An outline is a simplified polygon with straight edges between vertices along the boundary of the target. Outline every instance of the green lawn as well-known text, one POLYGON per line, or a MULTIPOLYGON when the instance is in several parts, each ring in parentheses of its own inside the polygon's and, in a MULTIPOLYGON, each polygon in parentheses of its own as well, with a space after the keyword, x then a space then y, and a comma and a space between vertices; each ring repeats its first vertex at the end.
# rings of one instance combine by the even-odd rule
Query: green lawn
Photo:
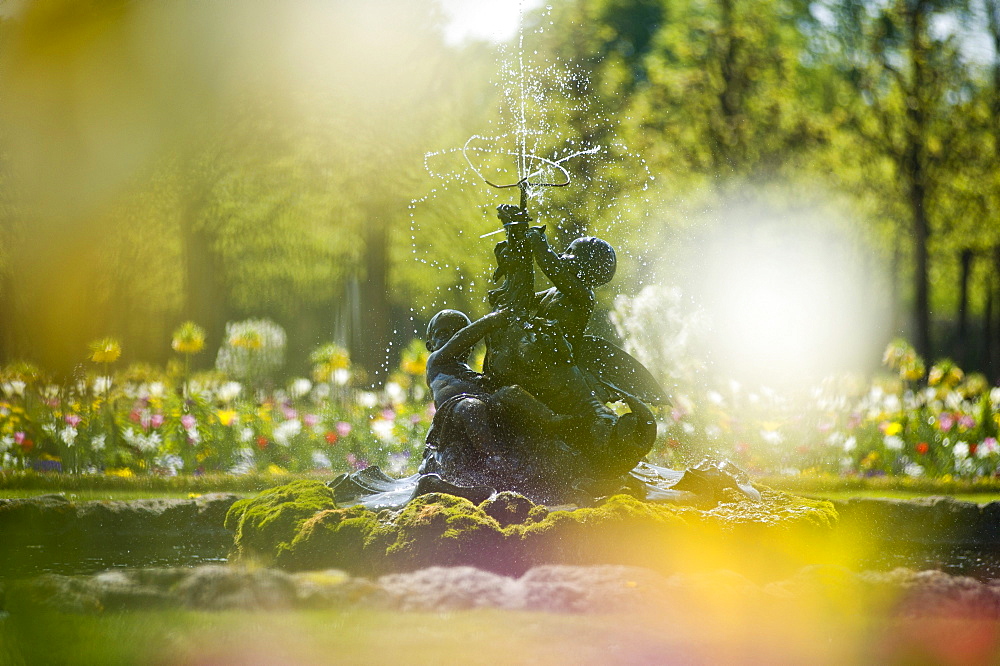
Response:
POLYGON ((857 613, 857 609, 766 604, 760 609, 748 600, 724 605, 678 600, 677 606, 656 612, 615 614, 577 614, 506 611, 493 609, 430 613, 362 610, 250 612, 149 611, 100 615, 12 614, 0 622, 0 663, 18 666, 30 664, 331 664, 546 664, 761 663, 859 664, 868 663, 939 663, 960 651, 966 660, 954 663, 991 663, 997 656, 997 622, 985 620, 895 620, 878 611, 857 613))

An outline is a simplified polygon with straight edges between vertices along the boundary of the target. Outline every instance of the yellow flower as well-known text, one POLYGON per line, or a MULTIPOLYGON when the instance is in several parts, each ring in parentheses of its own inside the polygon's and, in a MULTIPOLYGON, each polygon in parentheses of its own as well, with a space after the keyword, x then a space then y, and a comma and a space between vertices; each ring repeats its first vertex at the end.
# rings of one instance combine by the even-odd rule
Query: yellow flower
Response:
POLYGON ((196 499, 201 497, 202 495, 199 493, 192 492, 188 493, 188 498, 191 499, 196 499))
POLYGON ((90 359, 96 363, 110 363, 115 361, 121 356, 121 347, 119 342, 110 336, 91 343, 90 348, 91 354, 90 359))
POLYGON ((351 366, 350 357, 345 349, 334 343, 329 343, 321 346, 310 354, 310 360, 313 364, 313 377, 315 381, 320 382, 333 381, 335 373, 339 371, 349 371, 351 366))
POLYGON ((216 414, 218 418, 221 425, 226 426, 230 426, 233 422, 237 414, 235 410, 219 410, 216 414))
POLYGON ((903 430, 903 426, 899 423, 895 422, 891 422, 886 426, 885 430, 885 434, 889 436, 893 436, 899 434, 903 430))
POLYGON ((267 468, 267 473, 274 475, 282 475, 288 472, 280 466, 274 464, 270 464, 267 468))
POLYGON ((263 343, 259 332, 254 330, 246 330, 239 334, 232 336, 229 340, 229 344, 234 347, 241 347, 251 350, 260 349, 263 343))
POLYGON ((114 468, 107 470, 106 475, 127 478, 135 476, 130 468, 114 468))
POLYGON ((195 354, 199 352, 204 348, 205 342, 205 330, 190 320, 184 323, 174 332, 171 344, 172 349, 183 354, 195 354))

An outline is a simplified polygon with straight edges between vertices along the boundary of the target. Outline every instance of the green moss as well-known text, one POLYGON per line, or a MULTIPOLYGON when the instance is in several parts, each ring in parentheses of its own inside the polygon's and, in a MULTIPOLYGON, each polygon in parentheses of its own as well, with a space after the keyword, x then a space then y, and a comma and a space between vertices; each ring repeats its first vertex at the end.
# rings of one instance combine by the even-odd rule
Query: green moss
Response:
POLYGON ((319 481, 302 480, 267 490, 254 497, 237 501, 228 511, 224 525, 235 533, 235 543, 237 555, 243 557, 249 556, 271 560, 277 558, 279 552, 288 547, 305 522, 321 511, 336 508, 332 490, 319 481))
POLYGON ((237 524, 239 549, 272 554, 280 566, 300 570, 336 567, 359 573, 372 574, 431 566, 471 565, 513 575, 541 563, 618 563, 674 569, 683 558, 696 561, 700 550, 732 554, 734 563, 744 553, 767 546, 768 539, 776 535, 827 534, 837 521, 836 512, 830 502, 800 498, 764 488, 762 503, 752 502, 736 492, 710 511, 679 505, 651 503, 626 495, 612 496, 596 507, 551 512, 524 499, 508 498, 499 506, 495 497, 478 506, 465 499, 443 494, 429 494, 416 499, 400 510, 376 513, 359 506, 343 509, 334 508, 328 491, 300 481, 235 505, 228 518, 237 524), (490 513, 506 518, 516 513, 523 522, 500 523, 490 513), (516 503, 516 512, 505 510, 516 503))

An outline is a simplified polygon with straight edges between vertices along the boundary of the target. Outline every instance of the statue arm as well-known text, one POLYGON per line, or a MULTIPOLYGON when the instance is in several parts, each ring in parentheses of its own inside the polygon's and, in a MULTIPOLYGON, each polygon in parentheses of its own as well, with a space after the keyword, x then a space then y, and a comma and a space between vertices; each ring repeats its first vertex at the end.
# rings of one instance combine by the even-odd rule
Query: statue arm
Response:
POLYGON ((509 323, 509 315, 505 309, 488 314, 465 327, 453 335, 451 339, 436 352, 439 360, 462 360, 478 342, 491 333, 501 328, 509 323))
POLYGON ((594 298, 593 293, 557 253, 553 251, 544 234, 544 228, 535 227, 528 230, 526 236, 531 247, 534 257, 543 273, 549 278, 559 291, 576 301, 587 303, 593 302, 594 298))

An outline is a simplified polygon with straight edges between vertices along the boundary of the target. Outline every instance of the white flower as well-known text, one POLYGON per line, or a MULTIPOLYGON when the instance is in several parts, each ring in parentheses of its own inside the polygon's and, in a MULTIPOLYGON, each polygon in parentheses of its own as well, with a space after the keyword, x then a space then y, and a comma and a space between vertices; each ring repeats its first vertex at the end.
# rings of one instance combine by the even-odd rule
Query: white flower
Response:
POLYGON ((72 426, 65 426, 60 433, 60 437, 67 446, 73 446, 78 433, 76 429, 72 426))
POLYGON ((91 448, 95 451, 99 451, 105 448, 106 441, 106 436, 102 434, 94 436, 91 442, 91 448))
POLYGON ((297 419, 289 419, 274 427, 273 433, 273 437, 276 443, 283 446, 289 446, 291 438, 299 434, 302 429, 302 423, 297 419))
POLYGON ((724 401, 723 395, 714 390, 708 390, 706 394, 709 401, 716 405, 722 405, 724 401))
POLYGON ((705 427, 705 434, 707 438, 713 439, 717 439, 721 434, 721 428, 718 426, 713 424, 705 427))
POLYGON ((391 475, 396 476, 402 476, 406 470, 407 465, 409 460, 409 456, 403 453, 397 453, 389 455, 389 461, 388 470, 391 475))
POLYGON ((319 451, 313 451, 311 458, 312 458, 313 466, 317 469, 323 469, 327 470, 332 469, 332 463, 327 455, 319 451))
POLYGON ((684 433, 690 435, 695 433, 695 427, 691 423, 685 422, 681 424, 681 426, 684 433))
POLYGON ((1000 445, 995 438, 987 437, 978 446, 976 454, 978 458, 983 458, 995 453, 1000 452, 1000 445))
POLYGON ((303 378, 297 378, 291 384, 288 391, 293 398, 299 398, 308 394, 312 387, 312 383, 309 379, 303 378))
POLYGON ((3 391, 9 396, 23 396, 24 390, 26 386, 25 382, 18 380, 12 380, 12 381, 3 383, 2 386, 3 391))
POLYGON ((349 381, 351 377, 351 374, 349 370, 342 368, 338 368, 333 373, 333 380, 337 385, 342 386, 346 385, 349 381))
POLYGON ((996 387, 991 389, 989 394, 990 400, 994 407, 1000 407, 1000 387, 996 387))
POLYGON ((253 437, 254 431, 249 427, 245 427, 240 431, 239 436, 239 440, 242 442, 249 442, 253 437))
POLYGON ((954 411, 962 411, 963 396, 959 392, 951 391, 945 397, 945 405, 950 409, 954 411))
POLYGON ((883 438, 884 445, 888 450, 895 451, 901 451, 904 447, 904 441, 900 437, 893 435, 888 435, 883 438))
POLYGON ((181 469, 183 469, 184 463, 182 458, 174 454, 167 454, 157 458, 154 463, 165 470, 166 470, 168 476, 176 476, 181 469))
POLYGON ((375 407, 378 402, 378 398, 375 393, 366 391, 358 392, 357 399, 357 403, 361 406, 369 409, 375 407))
POLYGON ((331 391, 329 384, 325 383, 319 383, 312 389, 311 399, 316 403, 320 403, 329 398, 331 391))
POLYGON ((924 470, 922 466, 916 463, 908 463, 904 468, 904 472, 907 476, 914 477, 919 477, 924 474, 924 470))
POLYGON ((969 447, 967 443, 962 441, 958 441, 960 442, 956 442, 953 448, 953 452, 954 456, 958 459, 963 459, 968 457, 969 451, 969 447))
POLYGON ((376 419, 371 424, 371 430, 380 440, 389 441, 393 439, 393 431, 394 423, 391 421, 383 419, 376 419))
POLYGON ((826 444, 830 446, 840 446, 845 440, 844 433, 835 430, 828 436, 826 440, 826 444))
POLYGON ((50 400, 58 397, 59 391, 59 387, 54 385, 50 384, 41 389, 40 393, 42 397, 50 400))
POLYGON ((761 439, 765 442, 772 445, 779 445, 784 439, 781 433, 775 430, 762 429, 760 432, 761 439))
POLYGON ((230 469, 230 473, 235 474, 246 474, 250 472, 254 469, 254 454, 252 449, 244 447, 236 451, 238 459, 236 463, 230 469))
POLYGON ((14 444, 14 440, 12 436, 8 435, 0 437, 0 453, 4 453, 12 448, 14 444))
POLYGON ((857 445, 857 441, 854 436, 850 436, 844 441, 843 445, 843 449, 845 452, 849 452, 854 451, 857 445))
POLYGON ((889 413, 896 413, 900 411, 902 407, 901 402, 898 396, 894 394, 890 394, 885 397, 883 404, 885 411, 889 413))
POLYGON ((103 376, 99 376, 94 380, 93 389, 95 393, 102 394, 109 391, 113 383, 111 377, 103 376))
POLYGON ((230 402, 239 396, 242 390, 242 387, 240 383, 233 381, 229 381, 222 384, 216 391, 216 397, 221 401, 226 403, 230 402))
POLYGON ((153 432, 144 438, 145 450, 154 451, 158 449, 162 443, 162 439, 160 434, 156 432, 153 432))
POLYGON ((151 398, 162 398, 165 393, 165 385, 161 382, 152 382, 148 387, 148 393, 151 398))
POLYGON ((385 394, 387 399, 394 404, 400 404, 404 402, 406 398, 406 394, 403 388, 397 382, 388 382, 385 387, 385 394))

